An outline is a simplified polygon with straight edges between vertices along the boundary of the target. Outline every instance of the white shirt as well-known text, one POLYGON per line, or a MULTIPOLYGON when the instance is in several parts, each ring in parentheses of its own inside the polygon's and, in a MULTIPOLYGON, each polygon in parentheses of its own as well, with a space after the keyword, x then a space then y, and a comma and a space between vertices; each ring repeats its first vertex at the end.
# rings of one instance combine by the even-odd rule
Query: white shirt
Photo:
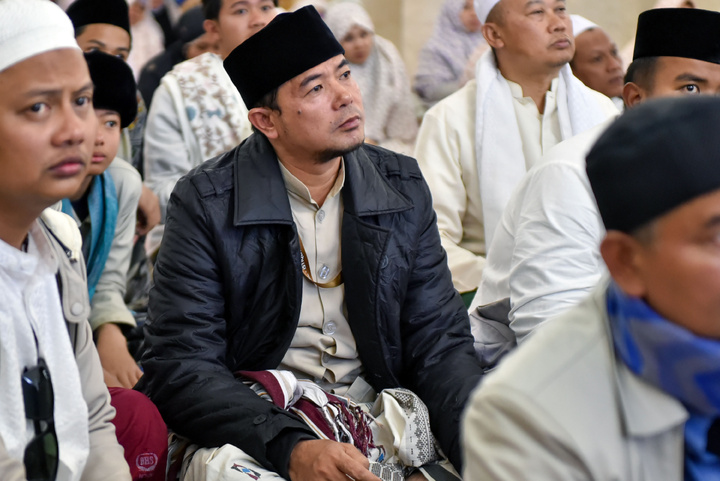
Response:
POLYGON ((607 121, 558 145, 534 168, 529 172, 513 194, 505 210, 487 255, 487 261, 478 292, 470 309, 505 298, 510 297, 510 324, 520 344, 541 323, 582 301, 606 272, 598 247, 605 232, 585 170, 585 157, 597 138, 610 125, 607 121))
MULTIPOLYGON (((477 288, 481 279, 486 253, 483 205, 478 172, 478 161, 476 155, 476 130, 477 82, 472 80, 457 92, 442 100, 426 113, 418 137, 415 154, 432 194, 442 246, 446 250, 455 288, 460 292, 468 292, 477 288)), ((533 165, 546 152, 561 140, 557 97, 551 89, 546 96, 546 107, 544 115, 540 115, 535 104, 513 98, 515 111, 520 113, 518 123, 507 128, 519 128, 522 141, 527 165, 533 165)), ((608 98, 583 86, 583 93, 594 102, 605 118, 617 115, 617 110, 608 98)))
POLYGON ((20 376, 26 367, 37 366, 39 356, 45 360, 52 379, 55 407, 54 419, 60 454, 58 481, 80 480, 89 452, 88 409, 82 394, 79 373, 61 306, 56 275, 59 265, 37 220, 29 233, 27 252, 23 252, 0 240, 0 407, 0 436, 9 455, 22 461, 26 444, 35 436, 35 430, 31 421, 26 420, 20 376))
MULTIPOLYGON (((287 352, 279 368, 289 370, 299 378, 313 380, 326 390, 331 390, 338 394, 343 394, 361 373, 361 366, 354 337, 349 326, 344 296, 344 284, 331 288, 321 288, 303 276, 302 300, 298 326, 287 352)), ((343 162, 335 183, 321 207, 313 200, 307 187, 280 163, 281 170, 289 198, 294 220, 307 257, 308 269, 315 281, 322 284, 332 281, 341 271, 341 233, 343 206, 341 191, 344 184, 345 171, 343 162)))

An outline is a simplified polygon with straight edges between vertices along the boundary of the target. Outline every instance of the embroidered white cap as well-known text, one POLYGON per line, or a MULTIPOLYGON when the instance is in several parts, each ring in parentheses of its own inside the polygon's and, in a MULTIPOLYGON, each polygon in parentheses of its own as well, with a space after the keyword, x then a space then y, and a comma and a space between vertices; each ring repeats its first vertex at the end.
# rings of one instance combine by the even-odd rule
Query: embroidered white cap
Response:
POLYGON ((0 72, 15 64, 34 56, 48 51, 65 48, 72 48, 80 50, 74 36, 74 30, 70 19, 60 7, 48 0, 0 0, 0 72))
POLYGON ((599 28, 599 26, 591 21, 582 16, 573 14, 571 17, 573 28, 573 33, 575 37, 590 29, 599 28))
POLYGON ((485 23, 490 12, 494 6, 500 2, 500 0, 474 0, 474 2, 476 13, 479 19, 483 23, 485 23))

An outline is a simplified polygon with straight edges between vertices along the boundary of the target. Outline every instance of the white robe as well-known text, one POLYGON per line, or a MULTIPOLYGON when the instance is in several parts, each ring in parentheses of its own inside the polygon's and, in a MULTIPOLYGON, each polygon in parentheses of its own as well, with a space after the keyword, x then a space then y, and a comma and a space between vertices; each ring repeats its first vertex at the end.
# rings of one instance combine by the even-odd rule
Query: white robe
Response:
MULTIPOLYGON (((509 196, 526 171, 522 142, 508 84, 497 68, 491 51, 479 61, 477 79, 437 104, 427 112, 419 133, 415 154, 432 193, 443 246, 447 252, 449 265, 456 289, 462 293, 478 288, 485 262, 486 240, 497 223, 509 196), (484 192, 479 179, 482 172, 494 192, 484 192), (485 113, 484 129, 478 129, 477 119, 479 110, 485 113), (492 217, 486 230, 486 216, 489 211, 492 217)), ((617 114, 617 110, 609 98, 586 87, 570 73, 567 65, 567 72, 560 75, 557 96, 558 116, 562 140, 617 114), (588 117, 580 120, 573 114, 578 110, 585 110, 588 117)), ((543 145, 547 151, 553 145, 543 145)))
MULTIPOLYGON (((605 232, 585 170, 585 156, 599 136, 609 125, 607 121, 553 148, 540 163, 530 170, 514 192, 505 210, 487 254, 487 260, 478 292, 470 309, 509 297, 511 310, 508 316, 518 343, 524 342, 537 326, 581 301, 598 283, 605 270, 598 248, 605 232)), ((471 316, 474 335, 480 332, 477 319, 471 316)))

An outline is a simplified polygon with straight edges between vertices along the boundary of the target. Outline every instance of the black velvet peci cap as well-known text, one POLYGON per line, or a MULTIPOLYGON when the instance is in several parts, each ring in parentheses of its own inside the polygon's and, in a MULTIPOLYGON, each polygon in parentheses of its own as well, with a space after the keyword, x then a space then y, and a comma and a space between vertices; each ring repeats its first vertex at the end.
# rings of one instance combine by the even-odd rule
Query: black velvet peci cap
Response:
POLYGON ((720 64, 720 12, 689 8, 662 8, 645 11, 639 17, 633 59, 662 56, 690 58, 713 63, 720 64))
POLYGON ((690 98, 685 97, 650 100, 624 113, 600 137, 587 156, 587 173, 606 229, 622 231, 628 233, 683 204, 720 188, 720 98, 707 96, 690 98))
POLYGON ((137 90, 132 70, 122 59, 97 51, 84 54, 94 86, 93 102, 94 108, 117 111, 121 118, 121 128, 125 128, 132 123, 136 116, 138 107, 137 90))
POLYGON ((243 99, 248 109, 253 108, 262 97, 293 78, 333 57, 343 54, 344 50, 335 38, 314 7, 308 6, 291 13, 280 14, 265 27, 234 49, 224 61, 224 67, 243 99))
POLYGON ((107 24, 114 25, 123 29, 130 33, 129 8, 126 0, 77 0, 68 7, 66 13, 70 18, 76 30, 87 25, 94 24, 107 24))

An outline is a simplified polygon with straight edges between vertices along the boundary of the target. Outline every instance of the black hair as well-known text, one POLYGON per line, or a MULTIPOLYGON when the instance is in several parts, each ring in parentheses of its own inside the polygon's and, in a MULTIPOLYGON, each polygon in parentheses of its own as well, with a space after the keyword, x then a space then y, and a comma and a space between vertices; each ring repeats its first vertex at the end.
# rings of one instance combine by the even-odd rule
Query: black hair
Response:
POLYGON ((644 89, 648 91, 652 89, 654 82, 654 76, 657 66, 658 57, 645 57, 634 60, 628 67, 624 81, 626 83, 632 82, 644 89))
MULTIPOLYGON (((255 103, 251 108, 267 108, 277 112, 282 113, 277 101, 279 86, 266 94, 255 103)), ((260 132, 252 125, 252 130, 256 133, 260 132)))

